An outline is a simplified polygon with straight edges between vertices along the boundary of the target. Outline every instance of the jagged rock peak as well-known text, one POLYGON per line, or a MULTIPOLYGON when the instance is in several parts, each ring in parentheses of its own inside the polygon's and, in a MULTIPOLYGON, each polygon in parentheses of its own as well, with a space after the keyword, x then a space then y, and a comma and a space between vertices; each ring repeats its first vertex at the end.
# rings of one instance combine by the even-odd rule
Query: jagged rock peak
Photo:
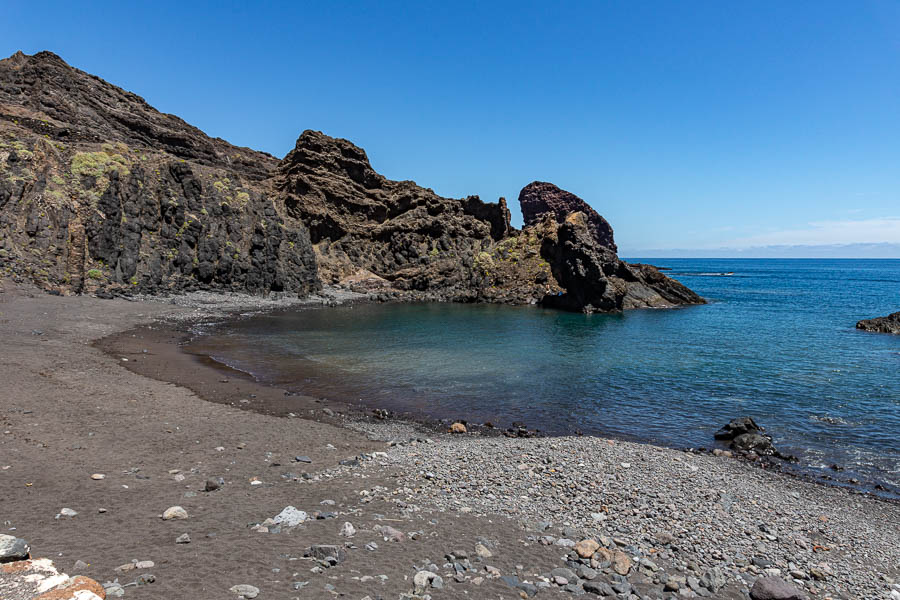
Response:
POLYGON ((280 163, 279 170, 282 174, 287 175, 310 171, 327 172, 337 175, 344 175, 367 189, 380 188, 384 182, 384 177, 374 171, 364 150, 348 140, 329 136, 319 131, 306 130, 299 137, 294 148, 280 163))
POLYGON ((518 196, 524 220, 524 226, 528 227, 538 223, 548 215, 552 215, 557 223, 562 223, 570 213, 583 212, 588 222, 588 227, 598 244, 607 248, 613 252, 617 252, 612 226, 601 215, 583 200, 574 194, 564 190, 549 182, 534 181, 523 188, 518 196))
POLYGON ((29 56, 20 51, 0 61, 0 118, 17 123, 43 137, 60 142, 94 143, 101 142, 121 142, 133 147, 153 148, 182 159, 191 160, 207 165, 229 169, 254 181, 268 177, 278 162, 275 158, 265 153, 234 146, 223 140, 207 136, 204 132, 173 115, 161 113, 148 104, 143 98, 69 65, 56 54, 45 50, 29 56))

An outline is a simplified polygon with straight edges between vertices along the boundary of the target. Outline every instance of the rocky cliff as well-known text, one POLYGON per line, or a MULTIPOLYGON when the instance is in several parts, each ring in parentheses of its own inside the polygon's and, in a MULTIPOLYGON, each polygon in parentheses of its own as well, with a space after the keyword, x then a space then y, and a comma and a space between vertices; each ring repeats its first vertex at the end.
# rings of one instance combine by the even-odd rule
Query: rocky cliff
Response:
POLYGON ((523 189, 519 198, 526 221, 522 231, 512 228, 505 200, 489 204, 476 197, 445 198, 410 181, 391 181, 374 171, 365 152, 348 141, 306 130, 284 160, 211 138, 176 117, 159 113, 141 98, 71 67, 49 51, 29 56, 19 53, 0 62, 0 273, 63 293, 150 293, 203 289, 309 294, 327 283, 365 289, 385 298, 543 304, 587 312, 698 303, 703 299, 649 265, 630 265, 618 260, 612 227, 583 200, 548 183, 536 182, 523 189))
POLYGON ((0 273, 16 278, 32 280, 45 287, 65 293, 125 291, 157 292, 207 288, 256 292, 283 291, 305 294, 320 288, 307 229, 295 222, 288 227, 265 181, 278 165, 274 157, 211 138, 176 117, 159 113, 137 96, 71 67, 51 52, 27 56, 19 53, 0 62, 0 273))

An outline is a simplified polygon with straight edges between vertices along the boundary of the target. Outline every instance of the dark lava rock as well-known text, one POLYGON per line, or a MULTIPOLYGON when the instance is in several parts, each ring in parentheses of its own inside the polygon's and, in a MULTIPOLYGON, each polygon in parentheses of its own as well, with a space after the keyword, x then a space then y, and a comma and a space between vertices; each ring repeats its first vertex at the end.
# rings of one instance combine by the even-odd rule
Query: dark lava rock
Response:
POLYGON ((10 562, 24 560, 29 558, 30 548, 27 542, 23 539, 8 535, 0 534, 0 563, 10 562))
POLYGON ((511 575, 501 576, 501 580, 505 582, 510 587, 521 590, 527 597, 532 597, 536 595, 539 589, 535 585, 525 582, 520 581, 516 576, 511 575))
POLYGON ((757 579, 750 591, 750 596, 752 600, 806 600, 806 595, 793 585, 777 577, 762 577, 757 579))
POLYGON ((335 545, 313 545, 309 549, 306 555, 319 560, 334 565, 342 563, 346 558, 346 552, 342 547, 335 545))
POLYGON ((771 456, 777 453, 770 438, 758 433, 744 433, 734 438, 731 447, 736 450, 744 452, 754 452, 762 456, 771 456))
POLYGON ((156 111, 140 97, 72 67, 50 51, 29 56, 19 53, 0 61, 0 253, 0 268, 17 281, 29 280, 49 291, 95 294, 106 299, 138 292, 152 294, 209 289, 256 293, 283 292, 302 296, 320 289, 315 257, 306 227, 285 215, 265 182, 277 165, 275 157, 213 139, 176 117, 156 111))
POLYGON ((548 217, 539 225, 532 228, 541 239, 541 254, 550 265, 552 276, 565 291, 556 295, 546 295, 541 303, 549 306, 588 313, 597 312, 612 312, 636 308, 657 308, 706 303, 702 298, 682 284, 662 274, 653 266, 641 264, 631 265, 618 259, 614 247, 601 245, 590 229, 588 217, 582 212, 570 213, 560 225, 548 217))
POLYGON ((612 597, 616 596, 616 592, 609 583, 602 581, 586 581, 583 585, 583 591, 601 596, 612 597))
POLYGON ((29 56, 19 52, 0 63, 0 269, 16 282, 28 280, 54 293, 88 293, 103 297, 209 290, 308 295, 331 283, 382 299, 537 304, 577 311, 603 312, 704 303, 703 299, 653 266, 625 263, 617 258, 612 226, 583 200, 549 183, 533 182, 519 193, 526 225, 521 232, 511 227, 506 201, 484 202, 478 197, 446 198, 411 181, 393 181, 375 172, 364 150, 349 141, 307 130, 283 160, 212 138, 178 118, 155 110, 138 96, 77 69, 48 51, 29 56))
POLYGON ((212 478, 208 478, 205 483, 204 487, 204 491, 209 492, 217 490, 224 486, 225 482, 222 477, 216 477, 212 478))
POLYGON ((887 316, 863 320, 859 321, 856 325, 857 329, 873 332, 896 334, 900 334, 900 312, 896 312, 887 316))
POLYGON ((756 433, 762 430, 751 417, 746 416, 738 418, 732 420, 714 434, 715 439, 720 440, 731 440, 740 435, 748 433, 756 433))

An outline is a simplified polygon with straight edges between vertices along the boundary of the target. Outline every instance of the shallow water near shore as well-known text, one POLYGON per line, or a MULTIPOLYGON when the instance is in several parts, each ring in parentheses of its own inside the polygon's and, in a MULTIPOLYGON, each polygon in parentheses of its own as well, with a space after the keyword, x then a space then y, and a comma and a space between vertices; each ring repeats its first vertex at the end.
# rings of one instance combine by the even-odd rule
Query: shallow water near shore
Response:
POLYGON ((673 270, 667 272, 710 300, 710 305, 667 310, 630 311, 619 315, 580 315, 531 307, 437 304, 370 304, 276 312, 223 323, 206 330, 191 343, 191 349, 267 382, 306 394, 438 418, 458 418, 506 427, 515 420, 547 433, 601 434, 677 447, 714 447, 712 432, 733 417, 750 414, 772 434, 780 451, 800 457, 799 469, 818 476, 827 474, 839 482, 859 479, 862 487, 887 496, 900 496, 900 337, 855 331, 855 321, 896 311, 900 302, 900 260, 641 259, 673 270))

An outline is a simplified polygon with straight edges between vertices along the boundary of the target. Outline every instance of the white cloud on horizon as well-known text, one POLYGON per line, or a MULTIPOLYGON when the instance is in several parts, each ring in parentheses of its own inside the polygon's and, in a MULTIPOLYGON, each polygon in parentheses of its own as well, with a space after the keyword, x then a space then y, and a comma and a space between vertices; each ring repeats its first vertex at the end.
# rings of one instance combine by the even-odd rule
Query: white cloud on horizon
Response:
POLYGON ((900 243, 900 217, 881 217, 868 219, 848 220, 816 221, 808 223, 809 227, 769 232, 723 242, 720 246, 739 248, 780 245, 825 245, 850 244, 900 243))

